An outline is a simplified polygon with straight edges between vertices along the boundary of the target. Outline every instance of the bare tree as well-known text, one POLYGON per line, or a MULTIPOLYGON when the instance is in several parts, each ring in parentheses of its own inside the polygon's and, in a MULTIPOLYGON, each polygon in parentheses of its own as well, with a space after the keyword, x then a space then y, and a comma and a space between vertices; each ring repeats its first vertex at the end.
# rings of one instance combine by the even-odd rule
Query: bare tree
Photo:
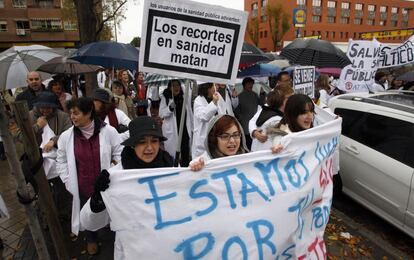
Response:
POLYGON ((268 18, 269 25, 270 29, 271 38, 273 43, 273 51, 275 51, 284 35, 289 29, 290 28, 289 21, 289 13, 285 12, 281 4, 278 4, 274 5, 267 5, 266 8, 266 15, 268 18))
POLYGON ((256 17, 248 21, 247 28, 247 32, 250 38, 256 47, 257 45, 258 47, 259 39, 259 19, 256 17))

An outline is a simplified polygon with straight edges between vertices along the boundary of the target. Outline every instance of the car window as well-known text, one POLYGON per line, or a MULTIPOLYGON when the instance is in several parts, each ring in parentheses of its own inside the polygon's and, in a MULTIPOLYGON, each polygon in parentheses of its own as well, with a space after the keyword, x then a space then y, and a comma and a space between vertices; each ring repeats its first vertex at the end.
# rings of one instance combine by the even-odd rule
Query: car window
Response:
POLYGON ((414 167, 414 124, 409 122, 376 114, 346 109, 338 108, 334 112, 343 118, 342 129, 342 134, 348 137, 403 163, 411 167, 414 167))

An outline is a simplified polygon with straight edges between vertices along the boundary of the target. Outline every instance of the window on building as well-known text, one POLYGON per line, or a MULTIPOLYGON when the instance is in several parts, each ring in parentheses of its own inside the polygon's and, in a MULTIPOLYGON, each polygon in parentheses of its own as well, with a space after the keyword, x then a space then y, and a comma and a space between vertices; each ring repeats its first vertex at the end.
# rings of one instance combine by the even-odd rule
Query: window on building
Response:
POLYGON ((329 32, 327 30, 325 33, 325 38, 327 39, 329 36, 329 32))
POLYGON ((335 18, 337 17, 329 16, 327 18, 327 22, 330 23, 335 23, 335 18))
POLYGON ((330 8, 336 8, 336 1, 327 1, 327 7, 330 8))
POLYGON ((7 21, 0 21, 0 32, 7 32, 7 21))
POLYGON ((361 10, 362 12, 363 8, 363 4, 359 3, 355 4, 355 10, 361 10))
POLYGON ((340 32, 340 38, 343 38, 344 34, 343 32, 340 32))
POLYGON ((306 0, 298 0, 296 1, 297 5, 302 6, 306 6, 306 0))
POLYGON ((335 31, 333 31, 331 32, 332 38, 335 38, 335 31))
POLYGON ((393 20, 391 20, 391 26, 393 27, 397 27, 398 23, 397 21, 393 20))
POLYGON ((362 23, 362 19, 360 18, 355 18, 354 20, 354 24, 357 25, 361 25, 362 23))
POLYGON ((33 0, 33 4, 38 7, 53 7, 54 5, 54 1, 52 0, 33 0))
POLYGON ((375 12, 375 5, 368 5, 368 11, 375 12))
POLYGON ((403 15, 407 14, 408 12, 409 11, 405 8, 402 8, 401 10, 403 15))
POLYGON ((350 7, 350 3, 348 2, 342 2, 341 4, 341 8, 344 9, 349 9, 350 7))
POLYGON ((321 31, 317 31, 317 35, 320 36, 321 36, 321 31))
POLYGON ((0 8, 4 8, 4 0, 0 0, 0 8))
POLYGON ((312 22, 317 23, 321 22, 321 16, 315 15, 313 15, 312 18, 312 22))
POLYGON ((375 25, 375 19, 367 19, 367 25, 375 25))
POLYGON ((408 21, 401 21, 401 27, 404 28, 408 27, 408 21))
POLYGON ((260 38, 263 38, 263 31, 260 31, 260 38))
POLYGON ((383 13, 387 12, 387 6, 380 6, 380 12, 383 13))
POLYGON ((26 0, 12 0, 12 6, 15 8, 25 8, 27 7, 26 0))
POLYGON ((59 19, 32 19, 31 22, 31 28, 32 30, 47 31, 58 31, 63 29, 62 26, 62 21, 59 19))
POLYGON ((258 3, 256 3, 258 2, 254 3, 251 5, 252 11, 252 17, 254 18, 258 16, 258 3))
POLYGON ((64 30, 70 31, 74 31, 78 29, 77 22, 71 21, 64 21, 64 30))
POLYGON ((320 7, 321 5, 321 0, 312 0, 312 6, 315 6, 320 7))
POLYGON ((21 21, 16 21, 16 29, 21 29, 28 30, 30 29, 30 25, 28 20, 19 20, 21 21))
POLYGON ((353 34, 353 38, 354 40, 357 39, 357 35, 355 31, 353 34))
POLYGON ((391 13, 396 14, 398 13, 398 7, 392 7, 391 9, 391 13))
POLYGON ((267 20, 267 16, 266 15, 262 15, 261 18, 261 22, 266 22, 267 20))
POLYGON ((340 22, 342 24, 349 24, 349 17, 341 17, 340 22))
POLYGON ((262 7, 266 7, 267 3, 267 0, 261 0, 261 5, 262 7))
POLYGON ((345 38, 348 39, 349 37, 349 33, 347 32, 345 32, 345 38))
POLYGON ((380 20, 379 25, 382 26, 386 26, 386 21, 384 20, 380 20))

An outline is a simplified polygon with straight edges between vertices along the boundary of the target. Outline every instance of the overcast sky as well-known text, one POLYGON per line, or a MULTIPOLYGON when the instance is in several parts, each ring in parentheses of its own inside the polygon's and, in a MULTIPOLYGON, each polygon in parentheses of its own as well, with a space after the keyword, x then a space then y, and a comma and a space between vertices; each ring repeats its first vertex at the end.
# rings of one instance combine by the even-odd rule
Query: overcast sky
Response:
MULTIPOLYGON (((127 3, 126 19, 121 23, 120 28, 118 28, 118 42, 129 43, 135 36, 141 36, 142 14, 143 10, 144 0, 129 0, 127 3)), ((215 5, 219 5, 224 7, 236 9, 240 10, 244 10, 244 0, 195 0, 193 1, 209 4, 215 5)))

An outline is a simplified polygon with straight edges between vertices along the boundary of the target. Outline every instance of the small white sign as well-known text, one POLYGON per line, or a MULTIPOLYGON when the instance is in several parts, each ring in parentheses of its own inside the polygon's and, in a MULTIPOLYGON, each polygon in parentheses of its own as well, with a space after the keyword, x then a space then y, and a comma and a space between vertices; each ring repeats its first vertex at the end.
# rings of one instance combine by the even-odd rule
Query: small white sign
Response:
POLYGON ((144 7, 141 47, 139 66, 140 71, 155 73, 204 81, 209 81, 227 84, 231 84, 235 82, 242 46, 248 13, 241 11, 189 1, 147 0, 144 7))
POLYGON ((294 86, 294 90, 296 94, 303 94, 307 95, 312 98, 314 97, 314 93, 315 71, 315 66, 297 66, 299 67, 295 67, 293 80, 294 86))

